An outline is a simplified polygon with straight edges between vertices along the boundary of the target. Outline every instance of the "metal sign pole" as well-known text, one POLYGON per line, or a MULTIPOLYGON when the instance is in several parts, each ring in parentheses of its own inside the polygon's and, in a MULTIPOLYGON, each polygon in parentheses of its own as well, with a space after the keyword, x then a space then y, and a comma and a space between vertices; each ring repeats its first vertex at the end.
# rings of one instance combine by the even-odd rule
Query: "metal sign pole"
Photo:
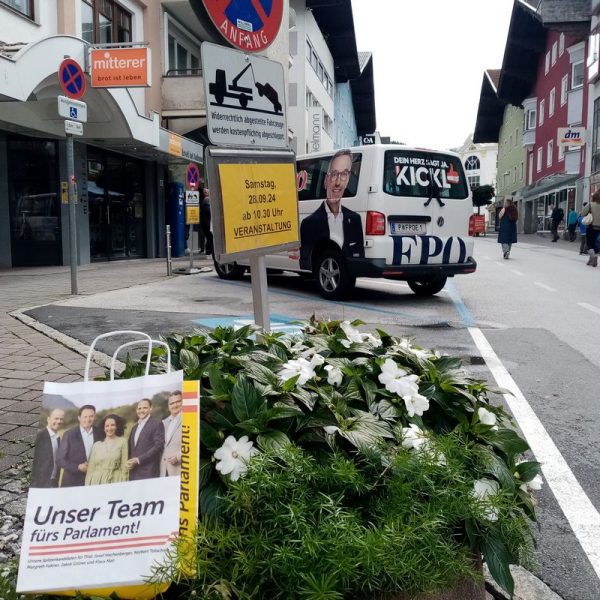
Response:
POLYGON ((270 319, 268 299, 267 272, 266 270, 265 255, 250 257, 251 279, 255 324, 261 328, 262 332, 266 332, 270 330, 270 319))
POLYGON ((189 269, 192 273, 193 265, 194 242, 193 236, 194 232, 193 231, 193 224, 189 224, 189 237, 188 235, 189 242, 188 246, 189 256, 190 261, 189 264, 189 269))
POLYGON ((76 206, 74 152, 73 135, 66 134, 67 156, 68 186, 69 218, 69 237, 70 259, 71 283, 71 295, 78 295, 77 266, 77 245, 76 222, 76 206))

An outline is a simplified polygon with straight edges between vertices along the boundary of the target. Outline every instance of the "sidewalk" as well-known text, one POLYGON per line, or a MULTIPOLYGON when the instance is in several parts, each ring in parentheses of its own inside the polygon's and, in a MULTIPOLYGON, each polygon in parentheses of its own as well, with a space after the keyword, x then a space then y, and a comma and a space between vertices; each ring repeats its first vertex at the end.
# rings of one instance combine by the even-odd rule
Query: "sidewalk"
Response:
MULTIPOLYGON (((70 267, 40 267, 0 270, 0 564, 18 555, 33 445, 38 428, 40 399, 44 381, 70 382, 83 379, 85 356, 68 348, 57 339, 53 339, 17 320, 10 313, 18 310, 47 304, 70 298, 70 267)), ((135 286, 168 279, 166 265, 162 258, 86 265, 78 268, 78 286, 80 295, 90 295, 115 290, 130 288, 135 299, 135 286)), ((514 598, 518 600, 561 600, 552 592, 539 580, 520 568, 515 574, 518 590, 514 598)), ((519 236, 519 242, 579 252, 579 243, 561 240, 555 244, 547 237, 533 234, 519 236)), ((186 268, 189 264, 189 258, 174 259, 174 268, 186 268)), ((102 374, 105 368, 94 364, 90 371, 90 379, 102 374)), ((212 264, 205 258, 194 261, 196 266, 206 266, 212 264)), ((486 237, 493 238, 495 234, 491 233, 486 237)))

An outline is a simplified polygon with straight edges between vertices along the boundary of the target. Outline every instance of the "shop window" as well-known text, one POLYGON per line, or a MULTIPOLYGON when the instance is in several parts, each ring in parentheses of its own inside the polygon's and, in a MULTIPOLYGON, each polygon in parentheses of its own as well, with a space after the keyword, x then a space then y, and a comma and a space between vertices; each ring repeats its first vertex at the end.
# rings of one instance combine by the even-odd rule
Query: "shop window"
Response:
POLYGON ((0 4, 7 6, 27 17, 33 20, 34 18, 34 4, 33 0, 0 0, 0 4))
POLYGON ((132 34, 132 17, 131 13, 112 0, 80 0, 81 10, 82 39, 92 44, 119 43, 128 43, 133 41, 132 34))

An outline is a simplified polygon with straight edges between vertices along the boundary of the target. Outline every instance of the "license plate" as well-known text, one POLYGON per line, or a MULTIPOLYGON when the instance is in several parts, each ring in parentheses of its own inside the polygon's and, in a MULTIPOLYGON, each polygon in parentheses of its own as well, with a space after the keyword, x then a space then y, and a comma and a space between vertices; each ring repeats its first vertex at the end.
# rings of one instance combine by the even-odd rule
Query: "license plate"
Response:
POLYGON ((390 224, 392 235, 422 235, 427 233, 427 223, 413 223, 405 222, 401 223, 393 222, 390 224))

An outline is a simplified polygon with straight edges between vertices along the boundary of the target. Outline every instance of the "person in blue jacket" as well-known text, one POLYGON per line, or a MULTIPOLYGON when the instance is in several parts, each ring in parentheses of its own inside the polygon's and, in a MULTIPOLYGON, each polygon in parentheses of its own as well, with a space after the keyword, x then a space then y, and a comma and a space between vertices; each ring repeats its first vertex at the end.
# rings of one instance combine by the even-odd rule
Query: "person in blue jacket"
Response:
POLYGON ((567 219, 567 225, 569 236, 569 241, 574 242, 576 238, 576 228, 578 219, 578 215, 574 208, 570 208, 567 219))

